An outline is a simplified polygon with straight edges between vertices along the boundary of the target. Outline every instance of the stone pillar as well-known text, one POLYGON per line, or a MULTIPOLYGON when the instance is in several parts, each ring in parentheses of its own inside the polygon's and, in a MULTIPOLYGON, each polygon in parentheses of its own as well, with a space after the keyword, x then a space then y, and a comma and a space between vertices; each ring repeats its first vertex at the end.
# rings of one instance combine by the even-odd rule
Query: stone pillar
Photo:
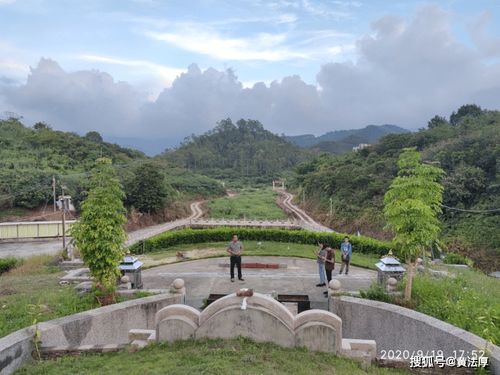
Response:
POLYGON ((181 294, 182 296, 182 303, 185 303, 185 296, 186 292, 185 283, 183 279, 179 278, 173 281, 170 287, 170 293, 175 294, 181 294))
POLYGON ((396 278, 392 277, 390 277, 389 279, 388 277, 386 284, 386 288, 388 293, 394 293, 396 290, 398 280, 396 278))
POLYGON ((328 311, 333 312, 334 312, 334 306, 333 306, 335 299, 334 297, 339 296, 341 293, 341 283, 338 279, 333 279, 329 282, 328 287, 328 294, 327 292, 328 300, 328 311))

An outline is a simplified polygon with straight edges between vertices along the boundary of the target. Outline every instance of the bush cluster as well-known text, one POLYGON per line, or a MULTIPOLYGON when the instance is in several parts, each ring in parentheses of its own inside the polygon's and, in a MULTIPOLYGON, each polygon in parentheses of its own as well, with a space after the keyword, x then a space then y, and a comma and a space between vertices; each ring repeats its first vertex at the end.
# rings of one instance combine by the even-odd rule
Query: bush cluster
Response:
POLYGON ((467 265, 471 265, 474 263, 470 259, 464 256, 454 253, 447 253, 443 261, 446 264, 452 264, 467 265))
MULTIPOLYGON (((247 228, 242 228, 220 227, 222 228, 204 229, 184 229, 176 231, 169 231, 136 244, 131 247, 131 251, 136 253, 158 251, 175 245, 184 244, 211 242, 230 241, 233 234, 237 234, 242 241, 248 240, 259 241, 268 241, 307 244, 315 245, 319 242, 325 242, 334 248, 338 248, 346 235, 339 233, 330 233, 314 232, 302 230, 269 229, 247 228)), ((353 246, 353 251, 361 253, 368 253, 382 255, 386 255, 391 247, 391 242, 385 242, 366 237, 361 236, 351 238, 351 242, 353 246)))
POLYGON ((18 260, 14 258, 1 258, 0 261, 0 275, 16 267, 18 263, 18 260))

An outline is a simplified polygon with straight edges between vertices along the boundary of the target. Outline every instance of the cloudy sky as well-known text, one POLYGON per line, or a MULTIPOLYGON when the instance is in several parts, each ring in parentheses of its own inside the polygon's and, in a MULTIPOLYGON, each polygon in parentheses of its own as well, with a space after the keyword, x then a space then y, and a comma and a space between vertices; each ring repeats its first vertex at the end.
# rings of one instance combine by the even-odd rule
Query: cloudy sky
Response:
POLYGON ((255 118, 275 133, 297 134, 310 133, 318 135, 331 130, 363 127, 369 124, 395 124, 412 129, 422 127, 435 114, 447 116, 460 105, 473 102, 490 109, 500 109, 500 0, 443 0, 433 3, 408 0, 241 0, 237 1, 89 0, 0 0, 0 113, 11 111, 22 115, 27 125, 43 120, 55 128, 83 133, 97 129, 105 138, 142 146, 150 139, 170 147, 187 135, 206 131, 222 118, 255 118))

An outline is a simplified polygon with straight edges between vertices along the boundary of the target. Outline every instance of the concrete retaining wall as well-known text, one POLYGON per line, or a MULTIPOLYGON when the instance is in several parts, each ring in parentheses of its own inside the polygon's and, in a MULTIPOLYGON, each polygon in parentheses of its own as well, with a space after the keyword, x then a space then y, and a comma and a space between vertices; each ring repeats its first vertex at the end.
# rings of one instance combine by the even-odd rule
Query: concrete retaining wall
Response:
MULTIPOLYGON (((282 304, 270 297, 256 292, 250 297, 240 297, 233 293, 217 300, 204 309, 201 313, 190 307, 182 305, 174 305, 166 307, 157 313, 156 341, 161 342, 170 342, 194 338, 216 338, 229 339, 241 336, 260 342, 271 342, 286 347, 305 347, 311 350, 329 352, 350 356, 354 354, 351 346, 343 345, 341 320, 335 315, 325 310, 313 310, 305 311, 295 316, 282 304)), ((362 342, 370 349, 375 353, 375 342, 362 342)), ((366 362, 371 362, 372 358, 367 355, 366 362)))
MULTIPOLYGON (((134 328, 155 329, 155 314, 164 307, 173 304, 184 303, 184 295, 179 294, 175 295, 163 294, 124 302, 37 324, 42 347, 79 347, 85 345, 127 344, 129 342, 128 335, 129 330, 134 328)), ((33 348, 33 337, 35 330, 33 326, 15 332, 0 339, 0 375, 10 375, 25 362, 30 359, 33 348)))
POLYGON ((9 375, 13 373, 27 361, 31 359, 31 355, 33 348, 33 343, 34 327, 29 327, 17 331, 0 339, 0 375, 9 375))
POLYGON ((407 350, 410 354, 417 351, 423 351, 424 355, 432 355, 433 351, 442 351, 445 357, 460 355, 455 352, 465 351, 465 356, 472 351, 483 350, 488 347, 487 354, 494 374, 500 374, 500 347, 489 344, 483 339, 473 334, 447 323, 424 314, 391 304, 358 298, 342 296, 343 297, 333 297, 330 306, 330 310, 342 319, 342 328, 344 336, 357 339, 369 339, 376 340, 377 346, 377 357, 383 357, 389 350, 401 352, 407 350))

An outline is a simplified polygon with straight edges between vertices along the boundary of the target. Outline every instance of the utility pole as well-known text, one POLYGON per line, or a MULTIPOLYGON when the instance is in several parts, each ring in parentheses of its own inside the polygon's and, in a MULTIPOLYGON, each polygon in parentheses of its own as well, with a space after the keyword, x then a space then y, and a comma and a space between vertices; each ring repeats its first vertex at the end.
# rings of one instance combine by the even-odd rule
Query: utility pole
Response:
POLYGON ((53 211, 56 212, 56 182, 54 174, 52 177, 52 184, 53 202, 53 211))
POLYGON ((62 221, 63 241, 63 246, 64 250, 66 247, 66 233, 65 218, 66 206, 66 202, 65 191, 64 193, 65 186, 61 185, 62 195, 62 221))

